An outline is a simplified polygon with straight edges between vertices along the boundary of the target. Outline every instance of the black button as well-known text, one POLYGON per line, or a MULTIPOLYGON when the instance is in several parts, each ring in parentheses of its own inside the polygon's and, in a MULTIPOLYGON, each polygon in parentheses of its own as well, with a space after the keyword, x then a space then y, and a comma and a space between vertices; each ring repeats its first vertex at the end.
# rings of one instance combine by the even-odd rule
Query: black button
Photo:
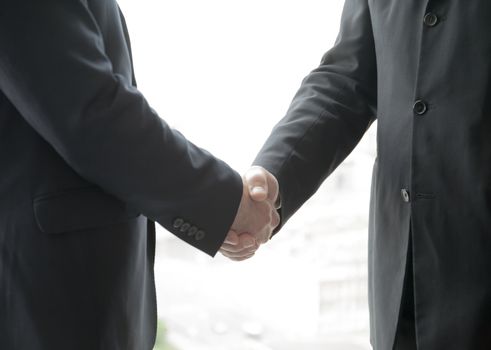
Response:
POLYGON ((418 115, 422 115, 426 113, 428 109, 427 105, 425 102, 421 100, 417 100, 414 104, 413 109, 414 113, 415 113, 418 115))
POLYGON ((184 223, 180 228, 180 231, 183 233, 187 232, 190 228, 192 226, 188 223, 184 223))
POLYGON ((192 226, 188 231, 188 236, 193 236, 198 232, 198 228, 194 226, 192 226))
POLYGON ((197 241, 202 240, 205 236, 206 235, 204 231, 200 230, 196 233, 195 238, 197 241))
POLYGON ((176 218, 173 223, 174 228, 178 228, 182 226, 184 224, 184 220, 181 218, 176 218))
POLYGON ((435 27, 438 22, 438 18, 436 14, 429 12, 431 13, 427 13, 424 18, 424 24, 429 27, 435 27))
POLYGON ((408 190, 406 189, 401 189, 401 196, 402 198, 405 203, 409 203, 410 201, 410 195, 408 190))

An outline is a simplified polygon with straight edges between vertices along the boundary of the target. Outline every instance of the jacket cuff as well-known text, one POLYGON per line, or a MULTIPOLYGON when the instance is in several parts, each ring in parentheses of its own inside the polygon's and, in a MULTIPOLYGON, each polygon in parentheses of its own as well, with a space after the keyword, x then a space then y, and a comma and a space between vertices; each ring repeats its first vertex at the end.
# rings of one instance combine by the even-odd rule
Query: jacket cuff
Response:
POLYGON ((172 222, 160 223, 176 236, 194 247, 213 257, 214 257, 222 245, 235 219, 239 207, 243 192, 243 184, 242 177, 233 170, 227 176, 217 183, 205 202, 200 207, 196 207, 183 213, 163 220, 170 220, 172 222))

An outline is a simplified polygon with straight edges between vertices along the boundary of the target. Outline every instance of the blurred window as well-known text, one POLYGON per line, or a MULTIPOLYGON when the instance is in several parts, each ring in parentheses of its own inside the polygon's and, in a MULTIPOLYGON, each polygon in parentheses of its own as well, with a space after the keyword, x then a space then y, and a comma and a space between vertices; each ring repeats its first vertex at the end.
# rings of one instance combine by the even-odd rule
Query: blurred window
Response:
MULTIPOLYGON (((308 349, 369 350, 367 291, 367 226, 370 178, 375 152, 375 124, 357 148, 326 182, 317 193, 270 243, 264 246, 252 260, 236 264, 220 257, 212 259, 188 246, 160 228, 158 234, 156 274, 160 322, 158 350, 271 350, 308 349)), ((120 4, 128 21, 139 87, 155 110, 171 125, 185 134, 190 140, 226 161, 241 172, 247 168, 274 125, 284 114, 303 77, 317 66, 322 56, 335 42, 344 0, 246 0, 189 0, 169 1, 147 0, 121 0, 120 4)))

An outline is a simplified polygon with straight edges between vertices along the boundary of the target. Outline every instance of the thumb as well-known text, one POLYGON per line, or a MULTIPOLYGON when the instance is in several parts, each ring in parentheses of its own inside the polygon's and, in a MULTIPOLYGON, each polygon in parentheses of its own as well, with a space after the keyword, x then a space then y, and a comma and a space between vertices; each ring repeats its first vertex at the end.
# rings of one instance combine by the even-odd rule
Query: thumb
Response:
POLYGON ((268 198, 268 184, 266 171, 262 167, 256 166, 252 166, 246 173, 244 177, 246 183, 248 187, 250 198, 256 201, 262 202, 268 198))

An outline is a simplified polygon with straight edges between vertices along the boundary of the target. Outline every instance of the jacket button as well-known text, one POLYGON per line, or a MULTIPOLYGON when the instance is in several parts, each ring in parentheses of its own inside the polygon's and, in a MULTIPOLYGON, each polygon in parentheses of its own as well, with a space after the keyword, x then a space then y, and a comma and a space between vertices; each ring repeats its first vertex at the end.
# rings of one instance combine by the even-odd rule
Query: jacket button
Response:
POLYGON ((176 218, 173 223, 173 227, 175 228, 179 228, 184 224, 184 220, 181 218, 176 218))
POLYGON ((402 199, 405 203, 409 203, 410 201, 410 195, 408 190, 406 189, 401 189, 401 195, 402 199))
POLYGON ((414 104, 413 109, 414 113, 415 113, 418 115, 422 115, 426 113, 428 109, 427 105, 425 102, 421 100, 417 100, 414 104))
POLYGON ((196 233, 195 238, 198 242, 199 241, 203 239, 206 235, 204 231, 200 230, 196 233))
POLYGON ((190 229, 191 225, 189 223, 185 223, 180 227, 180 231, 183 233, 185 233, 190 229))
POLYGON ((198 228, 195 226, 193 226, 189 228, 188 233, 187 231, 188 236, 193 236, 198 232, 198 228))
POLYGON ((429 12, 431 13, 427 13, 424 17, 424 24, 429 27, 435 27, 438 22, 438 18, 436 14, 429 12))

